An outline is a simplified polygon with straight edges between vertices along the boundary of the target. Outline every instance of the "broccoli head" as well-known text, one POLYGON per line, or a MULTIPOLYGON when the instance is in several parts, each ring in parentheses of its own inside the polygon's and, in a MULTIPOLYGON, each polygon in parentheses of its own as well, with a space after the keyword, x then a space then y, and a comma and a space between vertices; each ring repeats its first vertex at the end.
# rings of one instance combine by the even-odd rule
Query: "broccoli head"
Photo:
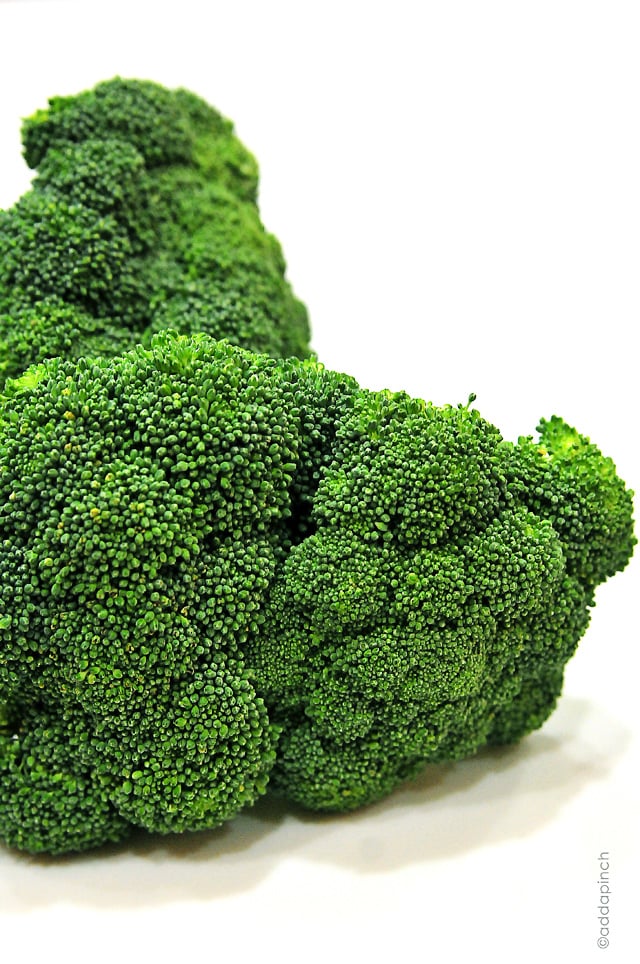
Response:
POLYGON ((0 212, 0 380, 19 375, 26 367, 50 357, 106 357, 150 341, 155 332, 170 327, 185 334, 203 332, 273 356, 309 355, 309 329, 306 309, 290 290, 280 243, 261 224, 257 206, 257 165, 235 135, 232 124, 198 97, 184 90, 170 91, 153 82, 115 78, 76 96, 55 98, 23 123, 24 158, 37 171, 32 188, 8 211, 0 212))
POLYGON ((330 461, 322 474, 313 501, 308 536, 292 547, 276 574, 261 635, 250 640, 250 660, 257 673, 257 684, 282 731, 270 786, 309 808, 342 811, 376 800, 429 762, 452 760, 472 753, 484 745, 512 742, 541 725, 554 708, 562 686, 563 668, 587 627, 594 585, 626 565, 634 546, 631 495, 616 475, 613 463, 557 417, 540 425, 540 443, 525 437, 512 446, 470 406, 436 407, 404 395, 360 390, 338 425, 330 461))
POLYGON ((269 789, 312 809, 345 811, 378 799, 429 763, 468 756, 484 745, 515 741, 544 722, 558 700, 564 668, 587 626, 595 585, 625 566, 634 546, 631 495, 597 448, 556 418, 541 424, 540 439, 510 443, 470 405, 436 407, 402 393, 372 392, 310 360, 277 360, 201 335, 160 332, 147 344, 111 358, 45 361, 8 383, 0 409, 0 554, 4 577, 0 593, 0 837, 24 850, 60 853, 123 838, 133 826, 163 833, 218 826, 269 789))

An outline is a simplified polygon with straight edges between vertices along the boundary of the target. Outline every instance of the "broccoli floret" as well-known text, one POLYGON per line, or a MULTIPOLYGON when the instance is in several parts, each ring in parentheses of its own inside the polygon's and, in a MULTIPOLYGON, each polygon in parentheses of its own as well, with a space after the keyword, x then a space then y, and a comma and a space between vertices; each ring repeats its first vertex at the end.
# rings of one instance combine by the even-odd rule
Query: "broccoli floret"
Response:
POLYGON ((131 832, 131 825, 110 802, 100 783, 93 757, 86 764, 88 734, 85 717, 81 710, 68 704, 58 708, 52 703, 45 708, 36 701, 6 698, 4 706, 4 724, 0 723, 0 779, 2 787, 2 805, 0 809, 0 838, 11 846, 34 853, 58 854, 83 850, 124 839, 131 832))
POLYGON ((257 674, 257 686, 282 729, 271 788, 310 808, 342 811, 377 800, 428 762, 458 759, 488 744, 515 741, 543 723, 553 709, 562 686, 563 668, 587 627, 593 585, 627 564, 634 544, 631 497, 608 460, 582 438, 590 463, 566 458, 566 452, 522 441, 514 447, 468 406, 437 408, 401 394, 358 392, 336 432, 332 459, 322 474, 312 504, 310 534, 291 549, 277 572, 261 635, 251 640, 250 660, 257 674), (555 498, 540 481, 541 472, 555 480, 555 498), (572 520, 569 545, 558 515, 572 520), (576 573, 575 558, 591 561, 576 573))
POLYGON ((0 836, 26 850, 77 850, 122 837, 134 826, 164 833, 218 826, 268 789, 312 809, 343 811, 375 801, 432 762, 468 757, 484 745, 514 741, 544 723, 561 693, 563 670, 587 626, 596 583, 624 567, 634 547, 631 495, 600 450, 556 419, 542 424, 540 441, 509 442, 470 405, 437 407, 401 393, 373 392, 311 360, 276 360, 206 336, 160 332, 150 343, 110 359, 48 360, 8 383, 0 408, 0 566, 0 766, 2 774, 0 836))
POLYGON ((632 495, 617 475, 613 460, 604 457, 597 447, 558 417, 540 421, 538 442, 527 436, 519 439, 509 473, 521 492, 522 501, 534 511, 551 520, 561 542, 568 572, 577 578, 587 591, 620 570, 629 559, 635 540, 629 521, 632 510, 632 495))
MULTIPOLYGON (((269 376, 273 361, 205 338, 192 340, 165 335, 152 346, 106 360, 44 363, 7 386, 0 445, 0 566, 2 570, 0 690, 21 704, 69 713, 83 746, 78 773, 89 769, 105 800, 129 821, 160 832, 216 825, 263 792, 277 734, 243 664, 241 644, 258 626, 281 542, 280 531, 290 511, 288 492, 298 453, 297 407, 292 384, 269 376), (38 480, 51 479, 48 493, 38 480)), ((16 735, 30 747, 31 717, 13 714, 16 735)), ((82 836, 75 832, 68 837, 71 849, 80 848, 82 836)), ((60 825, 52 845, 59 851, 60 825)))
POLYGON ((193 165, 226 186, 238 197, 255 202, 258 184, 258 172, 255 159, 234 136, 232 124, 196 95, 181 89, 170 91, 153 82, 134 79, 115 78, 98 84, 94 89, 72 96, 51 98, 46 110, 39 110, 23 124, 23 141, 25 159, 30 168, 38 168, 50 150, 95 139, 112 139, 129 143, 143 159, 146 166, 151 169, 175 165, 193 165))
POLYGON ((152 178, 147 172, 143 157, 133 145, 127 141, 106 138, 85 140, 79 143, 64 144, 57 148, 51 148, 40 163, 35 181, 37 191, 94 211, 103 216, 111 215, 126 234, 135 253, 145 252, 155 243, 154 212, 152 206, 152 178))
POLYGON ((79 95, 52 99, 47 109, 24 121, 23 136, 26 161, 38 171, 31 189, 12 209, 0 213, 0 376, 13 377, 29 365, 51 357, 106 357, 150 341, 154 333, 168 327, 184 333, 203 332, 276 357, 309 355, 309 327, 306 309, 294 295, 285 277, 285 263, 279 243, 262 226, 256 204, 257 168, 255 160, 235 136, 232 124, 206 103, 185 90, 170 91, 154 83, 116 78, 79 95))
POLYGON ((106 319, 97 317, 56 297, 51 297, 46 300, 34 303, 20 310, 20 325, 15 324, 15 315, 0 315, 0 385, 8 378, 16 378, 30 366, 34 359, 60 357, 71 359, 95 356, 111 357, 131 348, 131 337, 128 331, 106 319))

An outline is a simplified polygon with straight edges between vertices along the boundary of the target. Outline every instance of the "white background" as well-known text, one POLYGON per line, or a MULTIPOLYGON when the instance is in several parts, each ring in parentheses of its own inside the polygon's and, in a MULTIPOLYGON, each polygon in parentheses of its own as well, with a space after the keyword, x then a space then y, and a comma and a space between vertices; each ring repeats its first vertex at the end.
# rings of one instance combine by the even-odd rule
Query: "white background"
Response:
MULTIPOLYGON (((529 2, 246 2, 0 2, 0 207, 10 206, 30 183, 20 154, 19 122, 54 94, 73 94, 117 74, 191 88, 235 121, 239 135, 260 160, 262 218, 283 244, 293 286, 311 309, 315 349, 327 366, 351 372, 367 387, 401 389, 440 403, 465 401, 475 391, 479 410, 510 438, 533 433, 539 417, 559 413, 613 457, 622 476, 640 492, 638 445, 638 349, 640 225, 640 23, 637 2, 529 2)), ((0 849, 0 955, 8 960, 123 961, 364 961, 409 960, 630 961, 638 959, 638 559, 599 592, 590 628, 567 672, 564 697, 549 723, 516 747, 436 769, 379 805, 343 818, 309 817, 266 801, 221 831, 172 839, 149 838, 134 845, 62 861, 35 860, 0 849), (598 950, 598 853, 611 852, 611 947, 598 950)))

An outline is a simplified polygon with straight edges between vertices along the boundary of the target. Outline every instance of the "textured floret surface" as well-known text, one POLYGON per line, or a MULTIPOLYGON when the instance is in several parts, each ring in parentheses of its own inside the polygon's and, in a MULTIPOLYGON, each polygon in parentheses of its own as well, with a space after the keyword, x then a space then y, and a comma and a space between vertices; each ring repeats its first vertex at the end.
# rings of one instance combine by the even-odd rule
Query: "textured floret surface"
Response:
POLYGON ((255 159, 236 137, 232 124, 196 95, 184 90, 169 90, 153 82, 115 78, 79 95, 55 98, 23 123, 25 161, 37 172, 31 189, 10 210, 0 212, 0 383, 48 357, 108 357, 150 340, 156 332, 171 328, 186 334, 202 332, 275 357, 309 356, 309 327, 306 309, 291 291, 280 242, 262 226, 257 205, 258 168, 255 159))
POLYGON ((429 763, 466 757, 483 746, 516 741, 545 721, 561 693, 564 667, 587 626, 596 586, 627 563, 634 546, 631 497, 610 459, 557 417, 541 423, 539 437, 509 442, 469 404, 438 407, 402 393, 372 392, 311 360, 277 360, 208 337, 161 332, 147 345, 110 358, 45 361, 7 384, 0 408, 0 834, 11 845, 38 852, 76 851, 127 836, 133 826, 164 833, 218 826, 269 789, 311 809, 342 811, 376 801, 429 763))

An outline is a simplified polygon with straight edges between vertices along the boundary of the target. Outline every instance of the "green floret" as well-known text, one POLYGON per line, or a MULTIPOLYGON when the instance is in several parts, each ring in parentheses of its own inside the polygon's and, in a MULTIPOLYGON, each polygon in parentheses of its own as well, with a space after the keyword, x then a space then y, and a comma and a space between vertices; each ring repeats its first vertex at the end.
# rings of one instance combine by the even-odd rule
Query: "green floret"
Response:
POLYGON ((5 314, 18 313, 40 301, 55 297, 81 307, 97 316, 134 310, 127 306, 138 288, 132 272, 132 247, 127 235, 113 217, 47 192, 39 193, 34 191, 25 195, 10 212, 0 212, 0 306, 5 314))
POLYGON ((84 714, 74 706, 40 708, 37 704, 10 699, 5 702, 4 725, 0 725, 0 782, 2 786, 2 805, 0 809, 0 837, 11 846, 34 853, 58 854, 82 850, 126 839, 132 826, 110 803, 97 777, 94 765, 84 764, 87 734, 84 714))
POLYGON ((142 157, 146 167, 152 170, 174 165, 188 165, 200 170, 206 178, 223 184, 239 197, 256 202, 258 178, 257 162, 234 135, 233 124, 196 95, 182 89, 169 90, 153 82, 134 79, 117 78, 98 84, 94 89, 72 96, 50 98, 47 110, 39 110, 23 123, 24 156, 29 167, 38 169, 49 151, 92 140, 126 141, 142 157))
MULTIPOLYGON (((277 573, 262 633, 253 641, 249 657, 258 685, 282 730, 271 785, 277 791, 312 809, 343 810, 376 800, 426 763, 464 757, 486 744, 516 740, 542 723, 553 709, 561 689, 563 668, 587 626, 591 582, 577 579, 571 562, 578 543, 568 552, 554 514, 538 496, 537 477, 526 486, 517 474, 529 471, 529 452, 505 443, 497 430, 467 406, 438 408, 400 394, 359 392, 337 427, 331 459, 321 475, 311 511, 309 535, 293 547, 277 573)), ((631 551, 631 497, 593 446, 589 448, 591 479, 607 478, 608 510, 625 536, 615 560, 618 569, 626 563, 631 551)), ((610 544, 597 538, 594 524, 573 534, 600 573, 610 570, 610 544)))
POLYGON ((257 696, 241 664, 214 654, 217 641, 201 639, 200 644, 207 643, 212 655, 205 667, 175 685, 168 700, 149 693, 147 702, 116 717, 95 721, 95 732, 84 756, 94 767, 97 781, 117 812, 133 824, 161 833, 212 828, 227 820, 265 791, 269 771, 275 758, 274 745, 277 732, 270 724, 264 704, 257 696))
POLYGON ((226 187, 237 197, 255 204, 257 200, 258 186, 258 168, 255 158, 234 135, 233 124, 196 95, 180 88, 173 92, 175 104, 188 120, 191 132, 192 156, 196 169, 200 171, 208 183, 217 183, 226 187))
POLYGON ((120 353, 130 348, 130 334, 121 327, 113 324, 107 319, 97 317, 79 308, 68 304, 60 298, 53 296, 41 301, 35 301, 19 311, 20 324, 16 324, 16 315, 0 314, 0 384, 9 378, 15 379, 32 364, 34 359, 60 357, 70 359, 99 356, 109 357, 120 353))
POLYGON ((309 327, 306 309, 291 291, 280 244, 262 226, 256 204, 257 168, 255 160, 235 136, 232 124, 195 95, 142 81, 114 79, 76 96, 51 99, 48 110, 39 111, 24 122, 23 137, 26 161, 38 170, 31 189, 12 209, 0 213, 0 373, 7 377, 48 357, 106 357, 150 341, 155 332, 171 327, 185 334, 203 332, 276 357, 309 355, 309 327), (64 312, 64 338, 59 337, 58 315, 40 311, 50 301, 64 312), (39 311, 38 338, 32 337, 33 311, 39 311))
POLYGON ((330 474, 324 480, 314 504, 316 518, 324 525, 344 524, 346 515, 350 524, 360 527, 362 538, 367 541, 396 540, 406 545, 439 544, 454 535, 470 531, 492 516, 505 495, 504 471, 497 444, 501 441, 498 431, 483 420, 474 410, 450 407, 440 409, 400 393, 362 391, 357 397, 353 410, 340 426, 330 474))
POLYGON ((550 519, 561 541, 568 571, 588 589, 596 586, 625 566, 637 541, 633 531, 632 516, 632 494, 617 475, 613 461, 603 456, 599 449, 560 418, 554 416, 538 425, 539 441, 535 442, 529 437, 519 439, 510 473, 521 488, 521 499, 535 511, 550 519))
POLYGON ((542 724, 558 702, 565 667, 587 627, 596 583, 624 566, 633 548, 631 495, 597 448, 557 420, 542 424, 543 440, 509 443, 469 405, 436 407, 402 393, 370 392, 312 360, 274 359, 208 337, 161 332, 149 344, 109 359, 49 360, 8 381, 0 406, 0 624, 0 835, 11 844, 28 850, 73 851, 124 836, 132 826, 165 833, 219 826, 268 789, 311 809, 345 811, 378 800, 432 762, 461 759, 484 746, 515 741, 542 724))
POLYGON ((65 199, 70 203, 93 210, 102 215, 112 215, 127 236, 135 253, 144 252, 153 246, 155 238, 154 213, 152 206, 152 181, 146 170, 143 157, 132 144, 124 140, 90 140, 76 144, 72 143, 48 151, 40 164, 34 185, 37 192, 65 199))
POLYGON ((140 153, 150 167, 192 161, 195 139, 184 110, 171 92, 152 82, 117 78, 99 84, 92 90, 74 96, 50 98, 47 109, 38 111, 24 122, 23 139, 25 158, 29 167, 36 168, 51 149, 92 139, 114 138, 126 140, 140 153))
MULTIPOLYGON (((292 386, 271 376, 273 361, 206 339, 193 340, 159 335, 149 351, 141 348, 109 361, 47 362, 8 385, 3 410, 0 468, 0 563, 4 576, 0 594, 0 689, 51 712, 82 711, 85 725, 75 724, 83 746, 80 770, 98 782, 105 799, 130 823, 164 832, 217 825, 264 790, 277 734, 242 662, 241 644, 257 627, 290 509, 289 488, 297 455, 298 417, 292 386)), ((82 835, 69 835, 69 849, 81 849, 82 835)), ((60 851, 61 826, 55 827, 55 849, 60 851)))
POLYGON ((173 168, 156 179, 157 202, 161 208, 170 209, 173 215, 159 225, 163 257, 153 278, 152 319, 142 335, 146 344, 159 329, 172 328, 183 334, 205 333, 217 338, 226 337, 235 344, 277 356, 306 356, 309 333, 306 310, 283 281, 285 265, 281 247, 274 236, 265 232, 254 204, 241 201, 219 184, 204 181, 199 173, 188 169, 173 168))

